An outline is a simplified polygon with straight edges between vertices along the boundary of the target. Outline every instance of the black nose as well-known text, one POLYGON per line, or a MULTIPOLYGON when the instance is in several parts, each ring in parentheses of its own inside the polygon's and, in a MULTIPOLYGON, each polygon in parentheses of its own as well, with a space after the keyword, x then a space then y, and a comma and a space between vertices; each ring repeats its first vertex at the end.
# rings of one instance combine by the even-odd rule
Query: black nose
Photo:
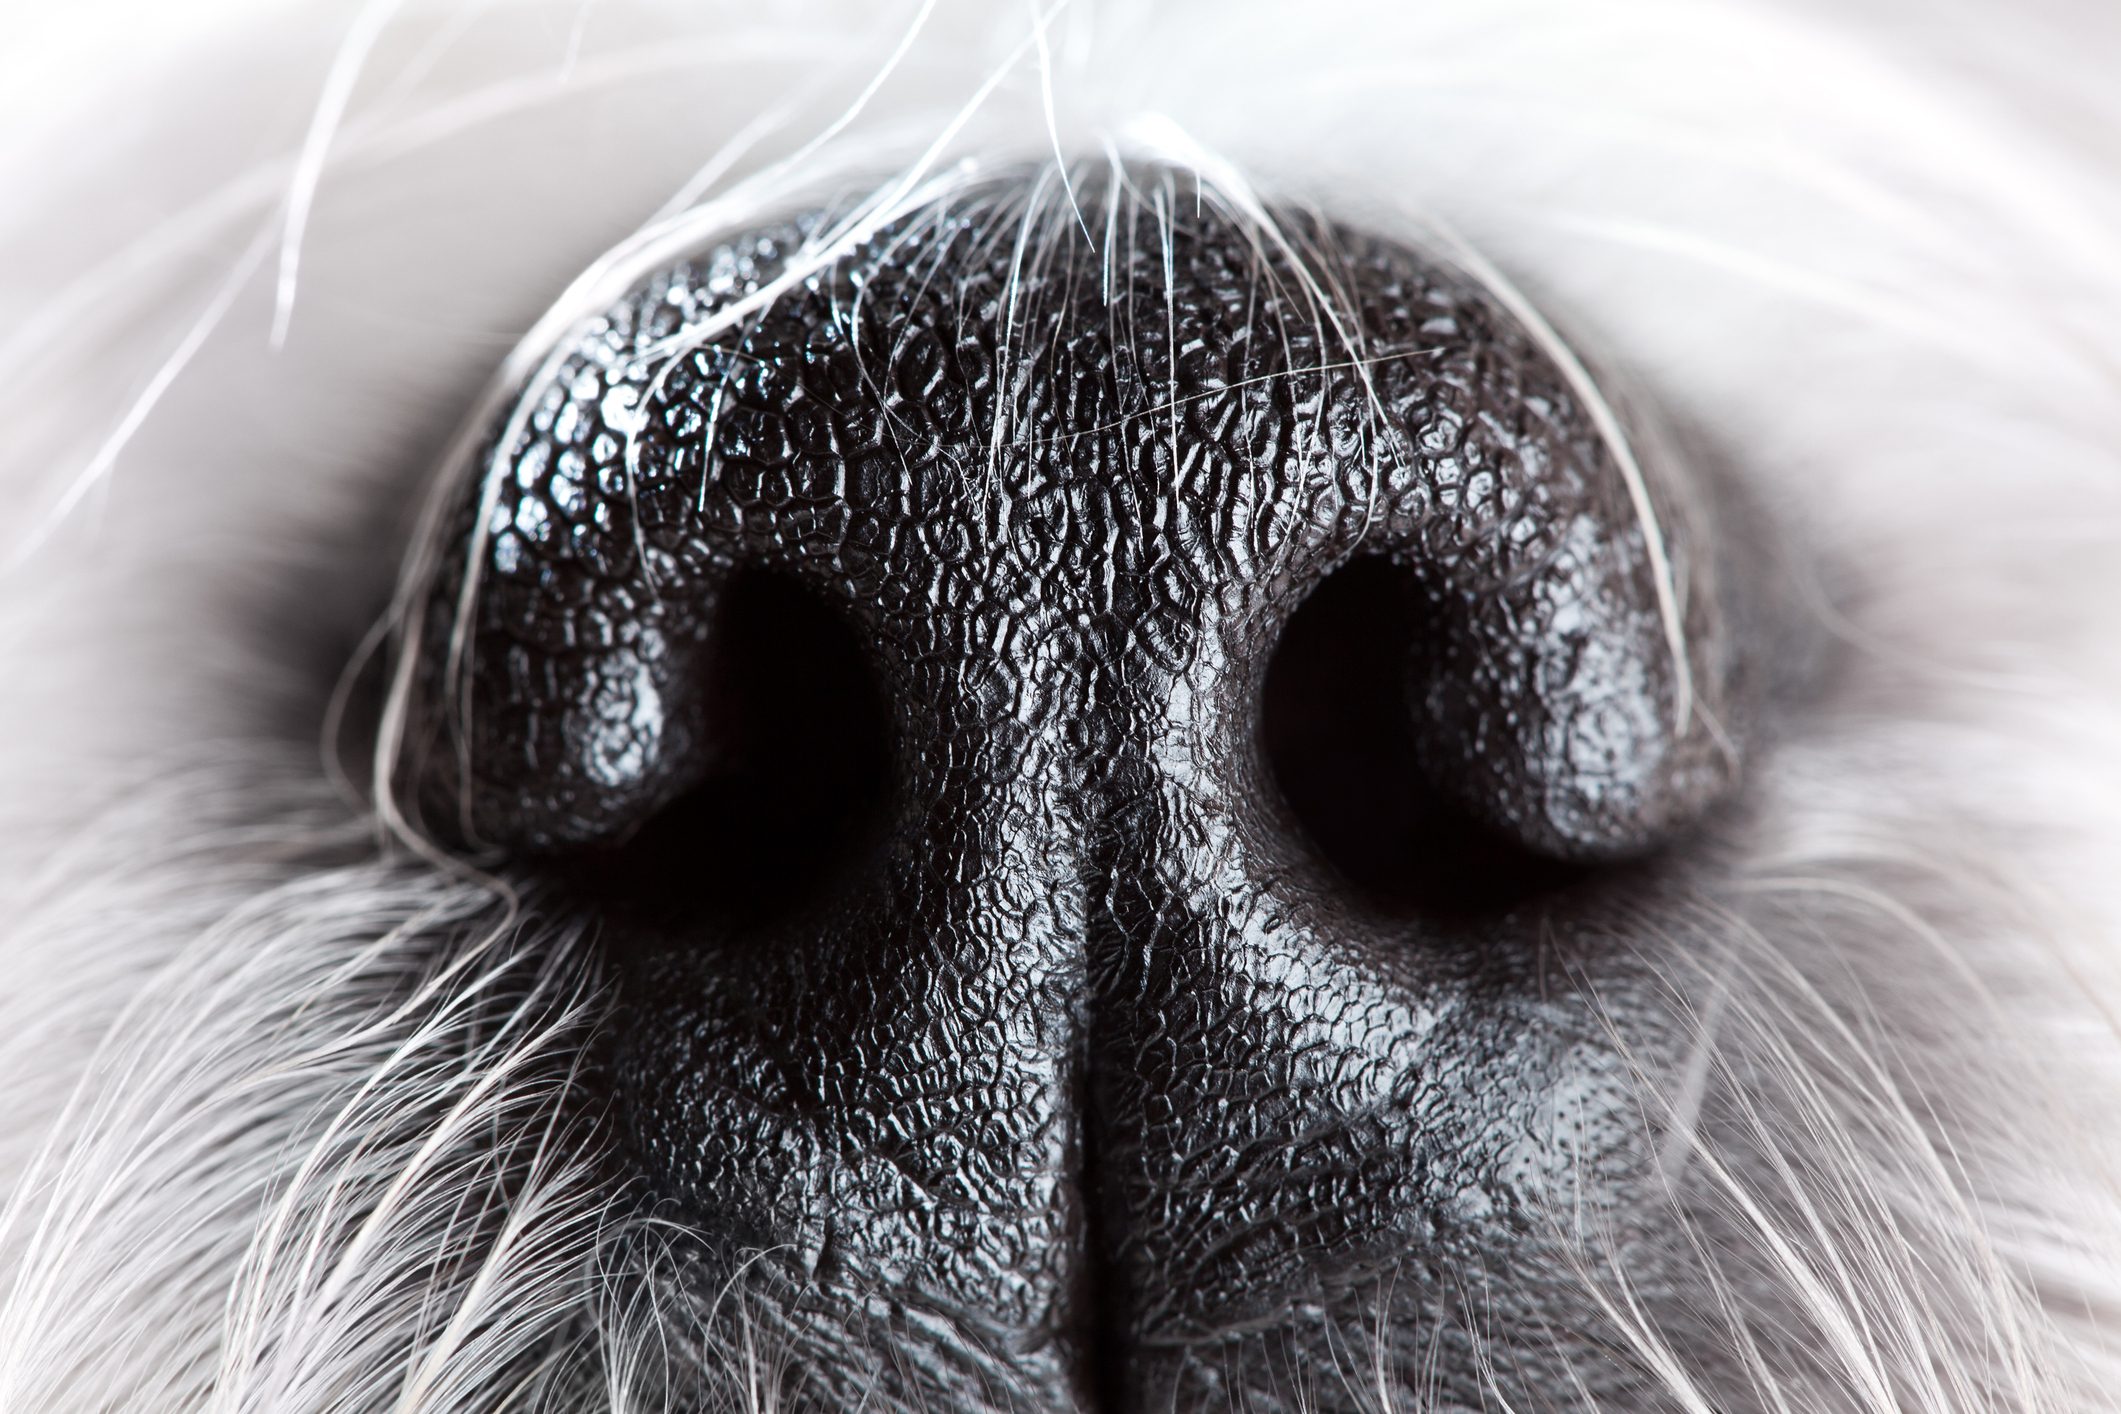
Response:
POLYGON ((1604 868, 1685 832, 1736 778, 1731 651, 1701 510, 1678 479, 1628 447, 1574 363, 1476 281, 1403 248, 1297 219, 1270 233, 1144 172, 1085 223, 1033 181, 1002 183, 908 218, 724 329, 689 331, 779 272, 813 226, 765 231, 659 272, 575 337, 500 431, 425 628, 428 817, 520 859, 601 920, 620 1000, 605 1068, 630 1174, 688 1233, 674 1281, 712 1341, 741 1325, 777 1347, 804 1399, 983 1407, 1219 1401, 1282 1387, 1354 1310, 1430 1301, 1475 1252, 1506 1261, 1559 1166, 1550 1099, 1583 1083, 1585 1045, 1530 979, 1545 914, 1604 868))

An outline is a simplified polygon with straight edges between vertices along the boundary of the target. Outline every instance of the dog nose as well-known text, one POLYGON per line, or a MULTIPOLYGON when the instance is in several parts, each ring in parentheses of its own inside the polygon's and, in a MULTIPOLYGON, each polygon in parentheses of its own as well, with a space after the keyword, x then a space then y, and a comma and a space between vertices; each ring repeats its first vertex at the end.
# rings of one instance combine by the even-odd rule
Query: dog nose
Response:
POLYGON ((1499 1211, 1515 1182, 1475 1123, 1529 1124, 1573 1063, 1513 1009, 1535 901, 1686 831, 1736 780, 1739 675, 1702 506, 1630 442, 1559 342, 1466 274, 1400 247, 1323 227, 1281 248, 1231 214, 1125 202, 1091 244, 1071 221, 1038 228, 1013 187, 908 222, 809 271, 740 321, 716 312, 804 259, 806 224, 761 232, 654 274, 557 353, 495 435, 420 631, 427 814, 555 879, 600 918, 622 1001, 606 1067, 627 1164, 689 1233, 688 1292, 722 1292, 793 1347, 878 1349, 873 1367, 812 1372, 815 1397, 853 1401, 862 1387, 987 1407, 1216 1397, 1230 1339, 1397 1270, 1478 1190, 1499 1211))

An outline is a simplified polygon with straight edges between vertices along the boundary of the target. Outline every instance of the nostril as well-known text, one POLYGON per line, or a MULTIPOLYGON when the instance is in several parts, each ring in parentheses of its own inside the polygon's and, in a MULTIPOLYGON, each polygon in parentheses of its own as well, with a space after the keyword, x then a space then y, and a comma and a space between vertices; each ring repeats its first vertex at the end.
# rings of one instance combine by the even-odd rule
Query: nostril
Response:
POLYGON ((740 572, 721 593, 704 636, 706 650, 692 690, 698 694, 696 784, 616 841, 570 854, 564 868, 580 889, 627 913, 757 924, 809 897, 850 868, 876 835, 892 769, 887 710, 853 624, 814 594, 788 577, 762 571, 740 572))
POLYGON ((1405 568, 1377 555, 1355 559, 1324 580, 1293 613, 1271 658, 1263 687, 1260 743, 1273 779, 1309 846, 1343 879, 1383 904, 1442 917, 1492 913, 1562 887, 1582 876, 1583 868, 1539 854, 1498 833, 1456 802, 1457 794, 1425 775, 1416 735, 1412 681, 1430 625, 1425 622, 1405 568))

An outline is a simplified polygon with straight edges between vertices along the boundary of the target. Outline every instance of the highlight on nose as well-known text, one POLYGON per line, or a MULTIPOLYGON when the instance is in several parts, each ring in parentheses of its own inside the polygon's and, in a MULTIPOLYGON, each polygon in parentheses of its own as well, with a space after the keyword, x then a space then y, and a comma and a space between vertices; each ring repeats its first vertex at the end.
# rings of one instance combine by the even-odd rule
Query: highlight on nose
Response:
POLYGON ((780 1347, 803 1398, 1003 1408, 1267 1399, 1379 1289, 1419 1308, 1476 1254, 1505 1267, 1525 1250, 1519 1211, 1544 1197, 1547 1099, 1603 1065, 1567 1004, 1538 994, 1533 957, 1608 869, 1684 839, 1735 787, 1748 715, 1711 508, 1653 440, 1626 446, 1575 362, 1475 278, 1433 254, 1284 211, 1275 232, 1168 170, 1131 167, 1079 212, 1030 175, 975 182, 846 249, 815 255, 824 212, 738 233, 658 270, 574 331, 502 417, 433 548, 437 572, 413 631, 402 788, 436 834, 501 858, 599 919, 621 1008, 602 1055, 618 1163, 651 1209, 690 1233, 671 1284, 707 1323, 742 1316, 780 1347))

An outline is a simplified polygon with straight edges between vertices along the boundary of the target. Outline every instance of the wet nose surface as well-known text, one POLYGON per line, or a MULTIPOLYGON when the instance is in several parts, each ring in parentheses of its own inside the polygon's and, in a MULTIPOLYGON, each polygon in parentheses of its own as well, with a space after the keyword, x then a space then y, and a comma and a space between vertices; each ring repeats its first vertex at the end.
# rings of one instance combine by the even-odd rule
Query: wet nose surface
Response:
MULTIPOLYGON (((1288 1367, 1344 1357, 1340 1312, 1414 1300, 1525 1243, 1522 1209, 1625 1159, 1627 1123, 1584 1019, 1540 990, 1539 898, 1589 864, 1639 854, 1695 820, 1735 774, 1718 590, 1685 489, 1616 455, 1561 361, 1475 282, 1407 250, 1292 217, 1285 247, 1154 174, 1078 217, 1054 186, 1001 183, 908 219, 723 330, 687 332, 779 273, 817 223, 758 233, 656 274, 571 342, 501 429, 456 533, 474 549, 433 602, 472 605, 460 687, 437 681, 438 800, 468 834, 597 879, 621 1008, 607 1049, 614 1115, 637 1183, 689 1233, 673 1278, 710 1341, 734 1318, 782 1353, 798 1400, 991 1407, 1221 1403, 1288 1384, 1288 1367), (1300 608, 1336 584, 1352 609, 1303 656, 1300 608), (753 621, 748 650, 730 625, 761 582, 795 610, 753 621)), ((451 613, 435 613, 435 661, 448 662, 451 613)))

